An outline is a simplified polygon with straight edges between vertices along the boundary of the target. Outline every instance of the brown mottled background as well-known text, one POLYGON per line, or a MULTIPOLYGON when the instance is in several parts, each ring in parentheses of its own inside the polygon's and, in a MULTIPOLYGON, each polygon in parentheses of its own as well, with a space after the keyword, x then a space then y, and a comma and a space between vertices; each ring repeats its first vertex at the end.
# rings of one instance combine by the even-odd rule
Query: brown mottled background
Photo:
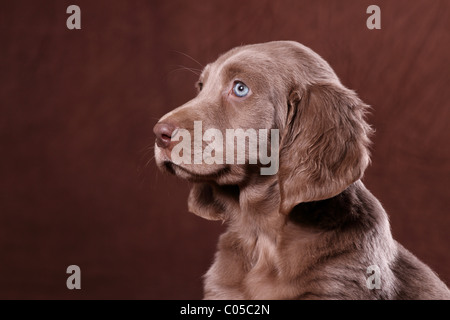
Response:
POLYGON ((329 62, 345 85, 357 91, 361 98, 374 108, 369 120, 376 129, 371 165, 363 181, 381 201, 390 215, 394 236, 450 284, 450 195, 450 21, 450 1, 273 1, 269 0, 225 1, 90 1, 84 0, 22 1, 0 0, 0 299, 29 298, 197 299, 202 297, 201 277, 211 263, 218 236, 222 229, 219 223, 205 221, 187 212, 188 183, 158 173, 152 159, 153 126, 159 117, 193 97, 196 76, 180 67, 200 68, 187 54, 204 64, 216 59, 219 54, 237 45, 283 39, 296 40, 312 48, 329 62), (66 7, 71 4, 80 5, 82 15, 82 30, 69 31, 66 27, 66 7), (82 290, 66 289, 66 267, 72 264, 80 265, 82 273, 82 290), (368 30, 366 9, 371 3, 381 6, 382 30, 368 30))

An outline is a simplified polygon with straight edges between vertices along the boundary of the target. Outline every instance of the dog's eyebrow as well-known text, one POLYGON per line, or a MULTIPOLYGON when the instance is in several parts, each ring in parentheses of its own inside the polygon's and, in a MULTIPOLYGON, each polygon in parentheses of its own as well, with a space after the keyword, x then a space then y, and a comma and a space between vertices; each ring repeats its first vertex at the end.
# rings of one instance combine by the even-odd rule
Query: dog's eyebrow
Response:
POLYGON ((232 78, 239 74, 248 73, 249 69, 247 68, 245 68, 239 65, 234 64, 230 66, 228 66, 225 70, 225 74, 228 78, 232 78))
POLYGON ((260 77, 260 70, 258 70, 259 66, 253 66, 249 64, 233 63, 223 68, 222 73, 223 81, 227 82, 233 80, 240 80, 245 81, 251 78, 260 77))

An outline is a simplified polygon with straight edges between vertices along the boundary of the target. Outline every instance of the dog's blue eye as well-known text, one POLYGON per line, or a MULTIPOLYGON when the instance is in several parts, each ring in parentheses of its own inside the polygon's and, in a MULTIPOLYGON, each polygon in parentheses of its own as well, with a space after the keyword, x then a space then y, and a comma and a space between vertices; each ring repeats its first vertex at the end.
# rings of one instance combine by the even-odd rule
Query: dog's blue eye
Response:
POLYGON ((249 91, 249 88, 243 83, 239 81, 235 83, 233 89, 234 94, 238 97, 243 97, 247 95, 249 91))

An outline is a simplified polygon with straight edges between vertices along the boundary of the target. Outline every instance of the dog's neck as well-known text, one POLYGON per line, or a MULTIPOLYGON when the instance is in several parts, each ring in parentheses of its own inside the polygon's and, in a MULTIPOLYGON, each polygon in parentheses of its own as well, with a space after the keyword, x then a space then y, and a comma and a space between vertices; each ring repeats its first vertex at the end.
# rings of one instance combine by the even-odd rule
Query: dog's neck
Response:
MULTIPOLYGON (((386 239, 390 239, 389 226, 388 221, 383 209, 379 203, 360 181, 354 183, 341 193, 333 198, 305 203, 301 203, 294 207, 288 215, 282 214, 279 209, 280 200, 278 184, 276 179, 265 181, 257 179, 245 185, 235 186, 221 186, 214 184, 198 184, 191 193, 190 202, 191 207, 191 199, 193 194, 202 199, 201 203, 197 201, 194 213, 209 219, 223 220, 228 226, 226 234, 228 239, 235 239, 234 244, 243 255, 248 269, 257 268, 259 264, 279 265, 278 256, 279 246, 285 247, 287 242, 296 241, 295 245, 302 253, 302 260, 306 266, 314 263, 311 259, 317 258, 321 253, 326 255, 328 241, 332 241, 335 245, 344 247, 348 241, 350 232, 356 239, 358 234, 365 234, 377 224, 385 225, 380 229, 386 232, 386 239), (215 212, 213 217, 210 212, 215 212), (210 215, 204 216, 205 212, 210 215)), ((299 270, 282 270, 283 273, 294 273, 299 270)))
POLYGON ((288 215, 280 213, 280 194, 279 185, 276 177, 268 176, 264 177, 257 177, 239 185, 219 185, 215 183, 194 183, 189 199, 189 210, 204 218, 212 220, 222 220, 227 224, 243 223, 242 219, 246 219, 260 231, 273 230, 289 221, 307 227, 313 227, 325 230, 330 230, 354 221, 364 218, 364 213, 360 207, 362 201, 366 207, 364 211, 376 200, 359 180, 352 184, 340 194, 328 199, 297 204, 288 215))
MULTIPOLYGON (((297 204, 287 216, 279 212, 279 201, 275 201, 278 190, 278 184, 267 184, 265 189, 243 189, 240 195, 240 212, 229 221, 229 230, 234 232, 244 241, 250 264, 263 260, 267 264, 282 265, 278 257, 279 247, 285 246, 287 242, 295 241, 298 249, 302 251, 304 265, 314 264, 313 259, 322 254, 326 256, 328 249, 327 241, 332 241, 336 247, 347 248, 349 239, 358 239, 359 235, 371 234, 372 230, 380 230, 386 242, 392 241, 387 216, 380 203, 365 187, 361 181, 356 181, 338 195, 328 199, 297 204)), ((295 273, 295 270, 278 270, 283 273, 295 273)))
POLYGON ((228 206, 221 208, 220 218, 229 225, 230 229, 239 233, 264 235, 276 242, 276 235, 288 224, 295 225, 298 230, 308 236, 312 233, 340 230, 371 224, 378 218, 370 214, 378 211, 373 209, 374 206, 380 206, 378 202, 359 180, 352 184, 340 194, 328 199, 297 204, 288 215, 280 213, 280 194, 278 182, 275 176, 264 178, 256 178, 244 185, 236 186, 221 186, 217 185, 211 186, 210 201, 216 204, 224 203, 228 206))
POLYGON ((278 183, 276 176, 256 176, 238 185, 219 185, 213 182, 195 183, 191 190, 188 202, 190 211, 204 218, 211 220, 221 220, 232 228, 235 229, 241 226, 248 226, 245 231, 253 232, 249 229, 253 229, 259 233, 273 233, 278 231, 282 226, 285 221, 286 216, 279 213, 280 201, 280 193, 278 183))

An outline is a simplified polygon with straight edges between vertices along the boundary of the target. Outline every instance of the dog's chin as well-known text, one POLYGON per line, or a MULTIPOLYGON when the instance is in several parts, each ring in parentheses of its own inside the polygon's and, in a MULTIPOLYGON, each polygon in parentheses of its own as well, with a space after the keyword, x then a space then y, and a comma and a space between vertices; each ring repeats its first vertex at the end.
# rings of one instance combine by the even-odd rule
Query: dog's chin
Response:
POLYGON ((187 168, 182 166, 166 160, 159 166, 162 170, 168 173, 191 182, 215 182, 219 184, 238 184, 242 179, 242 175, 233 174, 231 167, 227 165, 221 166, 210 171, 204 171, 198 172, 194 168, 187 168))

